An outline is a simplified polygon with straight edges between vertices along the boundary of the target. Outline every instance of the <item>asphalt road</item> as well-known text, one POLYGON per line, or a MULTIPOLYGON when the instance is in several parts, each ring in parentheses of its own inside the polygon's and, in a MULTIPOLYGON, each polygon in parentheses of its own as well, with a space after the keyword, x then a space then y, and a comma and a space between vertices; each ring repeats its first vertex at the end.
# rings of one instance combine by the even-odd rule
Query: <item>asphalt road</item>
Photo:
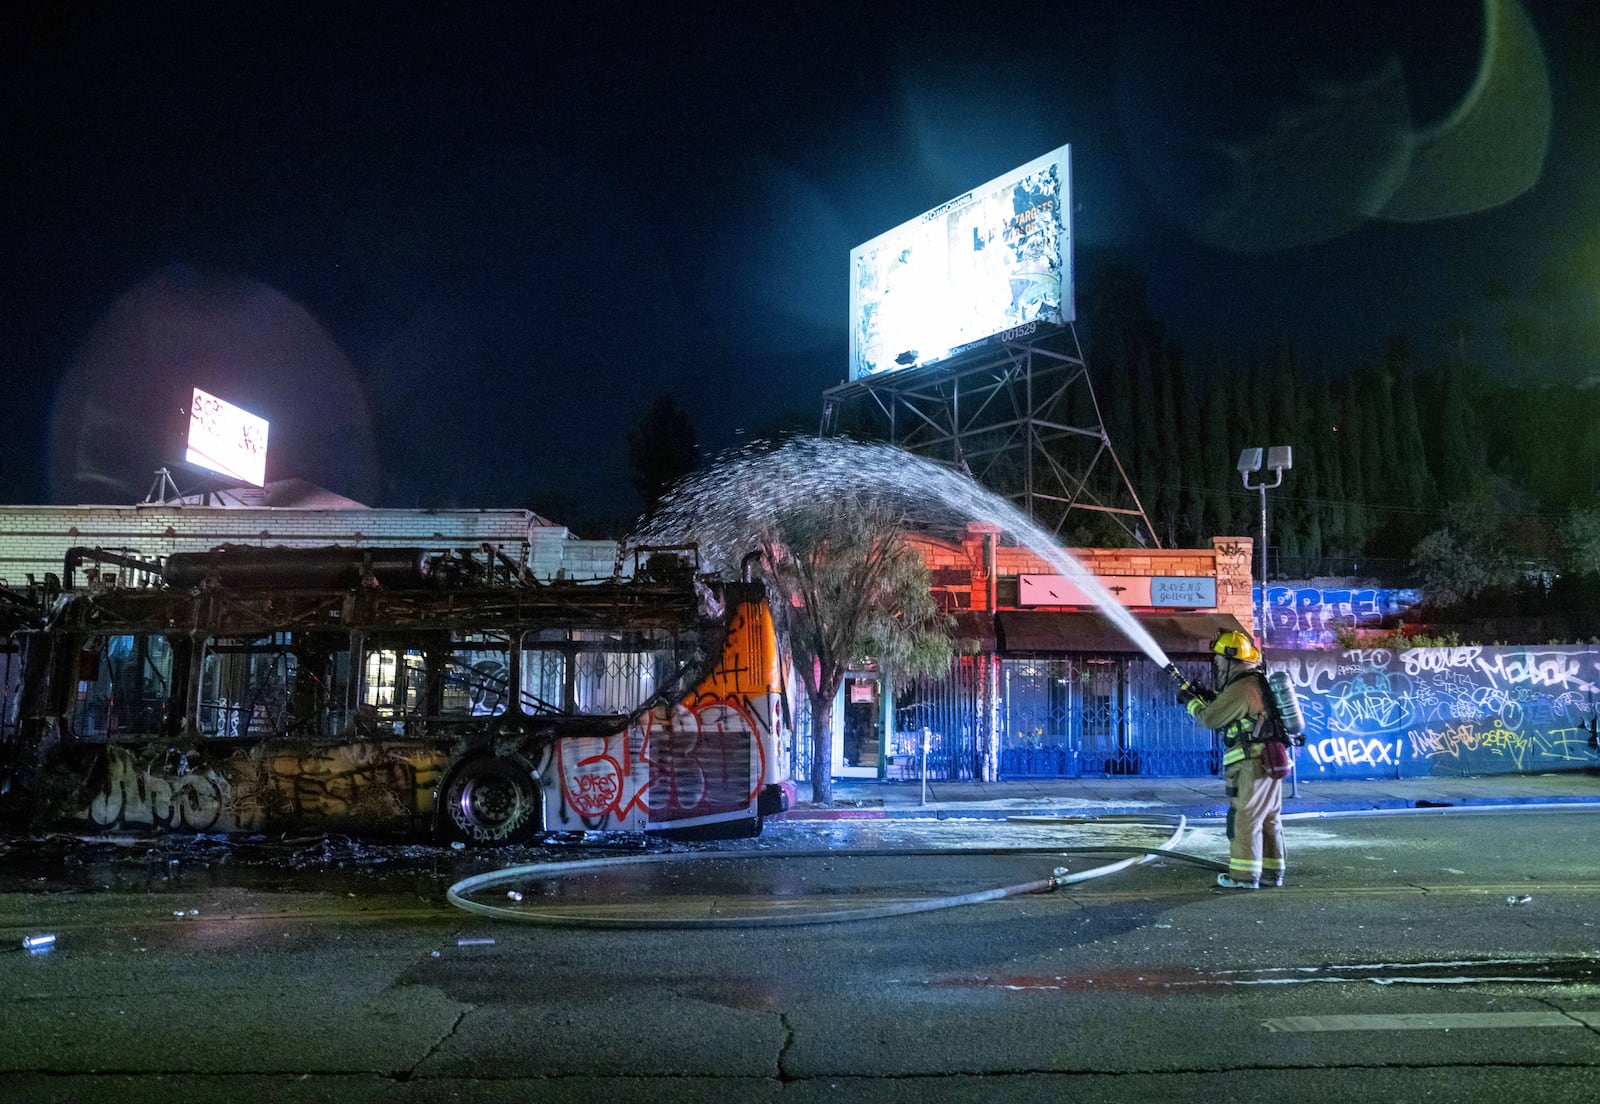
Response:
MULTIPOLYGON (((1592 1101, 1600 1095, 1600 885, 1593 813, 1512 811, 1307 820, 1290 825, 1290 887, 1256 894, 1213 890, 1210 872, 1169 858, 1042 894, 909 915, 808 926, 610 931, 487 920, 449 905, 444 891, 460 878, 510 864, 597 857, 571 846, 492 855, 332 841, 0 841, 0 939, 13 948, 24 933, 55 933, 50 953, 0 952, 0 1101, 374 1100, 795 1101, 1323 1100, 1592 1101)), ((1117 856, 991 853, 991 848, 1136 844, 1167 833, 1138 826, 883 821, 781 825, 742 847, 568 878, 531 877, 492 887, 496 904, 591 920, 800 917, 809 909, 880 908, 1035 880, 1064 865, 1077 872, 1117 856), (936 855, 862 855, 883 848, 985 849, 936 855), (830 855, 774 858, 793 849, 830 855)), ((1215 827, 1187 835, 1182 850, 1215 859, 1224 849, 1215 827)))

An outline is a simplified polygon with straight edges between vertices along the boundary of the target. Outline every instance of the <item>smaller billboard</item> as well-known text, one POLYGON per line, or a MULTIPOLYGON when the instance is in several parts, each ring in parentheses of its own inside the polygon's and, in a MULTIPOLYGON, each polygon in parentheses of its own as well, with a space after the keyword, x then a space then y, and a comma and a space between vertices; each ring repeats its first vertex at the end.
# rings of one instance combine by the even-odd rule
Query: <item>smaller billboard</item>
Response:
POLYGON ((1073 320, 1070 226, 1069 146, 1064 146, 951 200, 855 248, 851 253, 851 380, 935 363, 993 341, 1031 336, 1043 325, 1060 325, 1073 320))
POLYGON ((259 486, 264 486, 268 431, 266 420, 196 388, 192 396, 185 460, 189 463, 259 486))

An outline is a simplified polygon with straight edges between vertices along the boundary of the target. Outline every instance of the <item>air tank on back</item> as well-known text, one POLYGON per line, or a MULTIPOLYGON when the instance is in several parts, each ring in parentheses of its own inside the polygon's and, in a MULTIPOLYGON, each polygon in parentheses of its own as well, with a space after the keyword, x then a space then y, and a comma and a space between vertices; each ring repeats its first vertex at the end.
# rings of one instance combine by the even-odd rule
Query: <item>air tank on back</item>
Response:
POLYGON ((1266 677, 1273 705, 1285 734, 1293 744, 1304 745, 1304 719, 1296 691, 1284 671, 1273 671, 1266 677))

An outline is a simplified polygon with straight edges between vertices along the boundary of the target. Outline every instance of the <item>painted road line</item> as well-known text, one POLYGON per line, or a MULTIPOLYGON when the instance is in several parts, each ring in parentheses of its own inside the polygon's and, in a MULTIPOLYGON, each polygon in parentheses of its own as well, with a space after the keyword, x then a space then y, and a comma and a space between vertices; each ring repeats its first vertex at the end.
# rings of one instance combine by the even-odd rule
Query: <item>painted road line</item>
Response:
POLYGON ((1265 1020, 1262 1025, 1269 1031, 1286 1032, 1432 1030, 1586 1028, 1600 1028, 1600 1011, 1577 1011, 1569 1013, 1550 1011, 1522 1012, 1294 1016, 1265 1020))
MULTIPOLYGON (((1600 882, 1434 885, 1417 883, 1351 886, 1291 884, 1284 888, 1256 893, 1220 892, 1211 881, 1197 881, 1182 887, 1162 890, 1162 898, 1175 900, 1193 898, 1257 903, 1279 895, 1301 901, 1311 898, 1329 898, 1341 900, 1356 897, 1381 898, 1449 898, 1480 897, 1499 898, 1502 906, 1507 895, 1532 896, 1532 904, 1542 903, 1540 898, 1558 895, 1600 895, 1600 882)), ((1093 902, 1144 901, 1151 899, 1152 891, 1148 888, 1089 889, 1075 887, 1057 891, 1053 896, 1093 902)))

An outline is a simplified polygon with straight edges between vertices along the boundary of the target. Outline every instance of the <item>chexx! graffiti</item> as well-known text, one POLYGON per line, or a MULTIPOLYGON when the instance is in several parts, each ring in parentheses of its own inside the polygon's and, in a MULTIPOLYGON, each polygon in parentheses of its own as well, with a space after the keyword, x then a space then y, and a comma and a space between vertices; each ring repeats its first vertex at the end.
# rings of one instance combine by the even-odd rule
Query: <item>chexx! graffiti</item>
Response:
POLYGON ((1583 646, 1554 646, 1546 648, 1476 647, 1289 653, 1268 657, 1272 668, 1285 670, 1298 689, 1307 725, 1307 742, 1299 770, 1334 777, 1407 776, 1520 772, 1600 762, 1596 746, 1596 695, 1600 688, 1600 654, 1583 646))

